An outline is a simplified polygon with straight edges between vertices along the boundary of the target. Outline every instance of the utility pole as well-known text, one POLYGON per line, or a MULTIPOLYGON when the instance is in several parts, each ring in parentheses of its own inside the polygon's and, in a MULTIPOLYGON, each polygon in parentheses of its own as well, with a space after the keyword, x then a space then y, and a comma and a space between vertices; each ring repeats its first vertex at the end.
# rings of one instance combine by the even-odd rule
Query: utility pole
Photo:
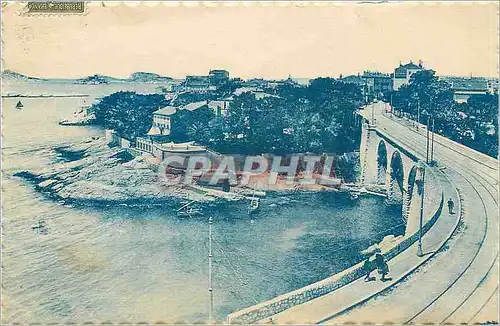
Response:
POLYGON ((371 108, 371 115, 372 125, 374 125, 375 118, 374 117, 374 106, 372 103, 371 108))
POLYGON ((417 127, 420 123, 420 100, 421 99, 417 98, 417 127))
POLYGON ((213 257, 212 252, 212 217, 210 217, 209 220, 209 252, 208 256, 209 260, 209 294, 210 298, 209 317, 209 324, 213 324, 213 302, 214 302, 213 298, 212 277, 212 261, 213 257))
POLYGON ((423 256, 422 245, 423 227, 424 205, 424 199, 425 171, 425 165, 421 164, 419 168, 419 172, 421 173, 421 179, 418 186, 419 186, 419 190, 421 193, 420 213, 419 220, 419 231, 418 248, 417 255, 420 256, 418 257, 423 256))
POLYGON ((431 143, 431 157, 430 161, 432 165, 434 161, 434 142, 435 124, 435 120, 433 117, 432 122, 432 126, 431 143))
POLYGON ((428 117, 427 124, 426 142, 426 161, 427 165, 429 162, 429 145, 430 137, 429 138, 430 129, 429 131, 430 125, 430 117, 428 117))
POLYGON ((390 110, 391 115, 391 119, 393 115, 393 109, 394 111, 393 104, 393 95, 391 92, 390 100, 391 112, 390 110))

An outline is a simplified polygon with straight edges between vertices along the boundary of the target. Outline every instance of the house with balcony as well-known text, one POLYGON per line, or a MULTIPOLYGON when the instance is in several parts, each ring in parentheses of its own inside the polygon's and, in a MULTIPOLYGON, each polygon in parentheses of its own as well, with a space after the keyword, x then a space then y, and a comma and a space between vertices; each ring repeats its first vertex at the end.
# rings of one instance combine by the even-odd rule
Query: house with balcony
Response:
POLYGON ((171 129, 171 115, 175 114, 178 109, 172 106, 168 106, 153 112, 153 117, 152 126, 146 135, 150 136, 166 136, 170 135, 171 129))
POLYGON ((166 154, 179 151, 186 146, 185 152, 193 153, 193 151, 202 150, 198 148, 190 145, 181 145, 173 143, 168 136, 171 134, 172 126, 172 116, 181 110, 186 110, 193 111, 208 106, 208 101, 198 101, 179 107, 168 106, 153 112, 152 125, 145 137, 137 137, 136 140, 135 148, 141 152, 150 154, 158 158, 164 159, 166 154))

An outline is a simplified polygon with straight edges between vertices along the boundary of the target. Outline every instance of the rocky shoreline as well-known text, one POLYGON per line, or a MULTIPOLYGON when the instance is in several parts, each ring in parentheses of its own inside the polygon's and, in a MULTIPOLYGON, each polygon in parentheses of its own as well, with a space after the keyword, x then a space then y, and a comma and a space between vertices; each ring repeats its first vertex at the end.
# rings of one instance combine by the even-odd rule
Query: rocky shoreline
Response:
MULTIPOLYGON (((54 200, 73 205, 106 206, 114 205, 147 206, 167 204, 172 204, 176 205, 187 200, 202 203, 209 203, 245 200, 252 196, 266 196, 266 191, 281 196, 297 194, 297 189, 256 189, 262 191, 241 187, 235 187, 228 193, 213 188, 209 188, 197 185, 173 184, 165 184, 161 182, 157 172, 158 162, 154 157, 146 156, 139 156, 135 157, 126 150, 119 147, 109 147, 105 139, 98 137, 93 137, 78 143, 55 146, 50 149, 51 156, 57 158, 44 168, 32 171, 25 170, 16 172, 14 176, 19 177, 34 185, 35 189, 54 200)), ((300 192, 335 191, 363 194, 377 194, 378 189, 359 190, 359 186, 351 185, 345 185, 339 188, 322 187, 317 189, 299 189, 300 192)))
POLYGON ((216 199, 211 196, 207 196, 188 189, 182 185, 164 185, 159 182, 155 166, 142 157, 135 158, 126 151, 120 148, 110 148, 103 138, 93 138, 76 144, 53 147, 52 151, 58 159, 42 169, 33 171, 19 171, 13 175, 22 178, 33 184, 36 190, 45 194, 50 198, 72 204, 99 205, 97 206, 122 204, 133 205, 153 205, 176 202, 187 199, 202 202, 210 202, 216 199))
POLYGON ((83 126, 90 125, 95 123, 96 119, 94 114, 88 114, 90 115, 85 114, 82 110, 78 112, 75 112, 73 116, 62 120, 59 123, 59 125, 66 126, 83 126))

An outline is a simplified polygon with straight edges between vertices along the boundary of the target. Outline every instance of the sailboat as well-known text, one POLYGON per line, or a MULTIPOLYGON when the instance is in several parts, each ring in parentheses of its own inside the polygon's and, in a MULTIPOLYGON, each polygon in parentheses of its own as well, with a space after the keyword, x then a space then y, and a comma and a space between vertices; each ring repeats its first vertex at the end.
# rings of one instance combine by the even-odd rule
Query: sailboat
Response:
POLYGON ((18 101, 18 102, 15 107, 17 108, 15 109, 22 109, 24 106, 21 101, 18 101))

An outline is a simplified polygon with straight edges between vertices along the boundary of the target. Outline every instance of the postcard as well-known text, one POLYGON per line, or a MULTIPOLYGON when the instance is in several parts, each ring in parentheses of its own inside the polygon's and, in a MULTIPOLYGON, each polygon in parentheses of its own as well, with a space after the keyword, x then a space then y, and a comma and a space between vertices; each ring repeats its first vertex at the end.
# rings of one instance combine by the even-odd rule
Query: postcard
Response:
POLYGON ((498 121, 499 3, 494 1, 286 2, 223 2, 3 1, 2 6, 2 323, 7 324, 438 324, 498 324, 498 244, 498 121))

